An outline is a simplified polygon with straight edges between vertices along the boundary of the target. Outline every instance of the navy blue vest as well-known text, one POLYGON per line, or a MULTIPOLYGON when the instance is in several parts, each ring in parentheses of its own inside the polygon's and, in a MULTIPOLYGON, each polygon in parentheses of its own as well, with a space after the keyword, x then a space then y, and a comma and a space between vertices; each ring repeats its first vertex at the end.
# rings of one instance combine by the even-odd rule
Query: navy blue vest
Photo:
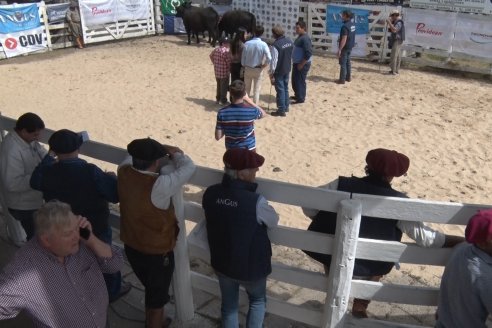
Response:
MULTIPOLYGON (((390 184, 374 177, 367 176, 363 178, 351 177, 339 177, 338 190, 354 193, 406 198, 406 195, 391 188, 390 184)), ((362 216, 359 234, 359 237, 364 238, 394 241, 401 241, 402 233, 397 227, 397 220, 385 219, 373 217, 362 216)), ((383 275, 389 273, 395 263, 390 262, 386 262, 356 259, 354 269, 354 275, 359 276, 368 276, 383 275)), ((308 229, 314 231, 335 234, 336 224, 336 213, 320 211, 313 220, 308 229)), ((329 266, 331 262, 331 255, 320 254, 306 251, 308 255, 324 264, 329 266)))
POLYGON ((347 37, 346 43, 343 49, 344 50, 351 50, 355 45, 355 26, 352 20, 348 20, 343 23, 343 24, 341 28, 340 35, 340 37, 344 35, 348 36, 347 37))
POLYGON ((202 203, 205 212, 208 238, 211 255, 211 264, 214 269, 225 276, 242 281, 255 281, 265 277, 271 273, 271 245, 267 233, 266 226, 257 223, 256 206, 259 195, 255 191, 258 184, 232 179, 228 176, 224 175, 222 183, 211 186, 204 193, 202 203))
POLYGON ((293 42, 289 37, 281 36, 273 42, 273 47, 277 48, 278 54, 278 60, 276 68, 274 74, 277 75, 285 75, 290 73, 291 67, 291 63, 293 47, 293 42))
POLYGON ((60 161, 44 168, 41 189, 45 201, 49 201, 55 199, 70 204, 72 211, 75 215, 81 215, 85 217, 90 221, 95 235, 100 238, 109 228, 108 217, 109 219, 109 210, 108 203, 100 194, 97 189, 94 179, 94 173, 95 165, 83 162, 84 161, 67 163, 60 161))

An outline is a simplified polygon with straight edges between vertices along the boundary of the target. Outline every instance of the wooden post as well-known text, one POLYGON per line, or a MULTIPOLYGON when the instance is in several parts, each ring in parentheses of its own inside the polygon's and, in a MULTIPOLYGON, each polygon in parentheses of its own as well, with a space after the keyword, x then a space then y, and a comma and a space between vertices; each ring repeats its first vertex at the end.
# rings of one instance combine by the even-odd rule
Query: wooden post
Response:
POLYGON ((344 321, 349 299, 355 257, 361 217, 361 205, 360 201, 350 199, 341 201, 337 217, 337 221, 333 252, 328 281, 328 286, 322 322, 322 328, 335 327, 343 327, 344 321))
POLYGON ((178 225, 180 229, 174 251, 175 261, 175 268, 173 276, 173 289, 175 301, 177 319, 182 322, 193 319, 194 315, 194 308, 191 281, 190 264, 188 251, 185 219, 184 212, 184 204, 182 192, 181 190, 173 199, 173 201, 178 222, 178 225))

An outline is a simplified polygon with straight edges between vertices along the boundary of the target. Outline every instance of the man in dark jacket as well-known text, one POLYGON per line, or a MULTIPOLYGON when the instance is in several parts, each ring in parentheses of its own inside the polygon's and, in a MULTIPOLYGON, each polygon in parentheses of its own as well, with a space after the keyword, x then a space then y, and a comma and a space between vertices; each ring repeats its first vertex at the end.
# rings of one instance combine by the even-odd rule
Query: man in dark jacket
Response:
POLYGON ((278 215, 263 196, 255 192, 257 185, 254 181, 259 167, 264 163, 264 157, 252 151, 241 148, 234 148, 226 151, 223 158, 225 166, 225 172, 222 183, 211 186, 205 191, 202 202, 205 212, 211 257, 211 264, 218 276, 222 298, 221 310, 222 318, 222 328, 238 328, 239 286, 241 285, 246 289, 249 299, 249 309, 246 322, 246 328, 262 328, 266 305, 266 278, 271 272, 271 245, 267 233, 267 228, 276 226, 278 222, 278 215))
MULTIPOLYGON (((344 191, 354 193, 406 198, 405 194, 395 190, 391 186, 392 178, 402 176, 407 172, 410 162, 408 157, 396 151, 381 148, 371 150, 367 153, 365 170, 367 175, 363 178, 353 177, 341 177, 320 188, 344 191)), ((465 239, 462 237, 446 235, 430 228, 420 221, 403 221, 363 216, 360 224, 359 237, 364 238, 394 241, 400 241, 404 232, 420 246, 437 248, 444 247, 452 247, 465 239)), ((395 263, 357 259, 355 262, 353 275, 358 279, 373 281, 378 281, 393 268, 395 263)), ((313 220, 307 230, 334 234, 336 227, 336 213, 303 208, 304 214, 313 220)), ((367 317, 366 311, 370 301, 355 298, 351 314, 358 317, 367 317)), ((328 275, 332 256, 310 252, 305 252, 311 257, 325 265, 325 270, 328 275)))
POLYGON ((341 28, 339 40, 339 47, 337 55, 339 59, 340 69, 340 73, 339 80, 336 81, 337 84, 344 84, 351 81, 351 51, 355 44, 355 26, 352 20, 353 15, 351 11, 345 9, 342 13, 343 24, 341 28))
MULTIPOLYGON (((88 163, 78 157, 79 149, 83 142, 81 135, 66 129, 54 132, 48 141, 50 150, 33 172, 29 183, 33 189, 41 191, 46 202, 56 199, 70 205, 74 214, 86 217, 91 224, 95 236, 109 245, 112 243, 112 232, 109 222, 109 209, 108 202, 118 203, 117 182, 115 174, 105 173, 95 165, 88 163)), ((130 291, 130 284, 122 283, 121 272, 104 275, 111 303, 130 291)))
POLYGON ((291 70, 291 63, 293 47, 293 41, 284 35, 284 30, 279 26, 274 26, 272 29, 272 34, 275 40, 271 48, 272 60, 270 63, 270 79, 276 90, 277 95, 276 97, 277 111, 270 114, 273 116, 280 116, 285 117, 287 112, 289 111, 289 77, 291 70))

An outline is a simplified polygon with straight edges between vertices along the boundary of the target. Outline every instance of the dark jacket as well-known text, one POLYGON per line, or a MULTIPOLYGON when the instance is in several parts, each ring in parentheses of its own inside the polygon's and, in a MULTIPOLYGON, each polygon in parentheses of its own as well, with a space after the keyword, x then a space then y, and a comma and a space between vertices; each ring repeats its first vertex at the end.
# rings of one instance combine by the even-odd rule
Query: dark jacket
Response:
POLYGON ((346 21, 345 20, 341 28, 340 35, 340 40, 342 36, 347 36, 346 44, 342 50, 350 51, 355 45, 355 26, 351 19, 346 21))
POLYGON ((278 52, 278 59, 276 67, 274 74, 277 75, 285 75, 290 73, 291 69, 291 63, 293 47, 293 42, 289 37, 281 36, 273 42, 273 46, 278 52))
MULTIPOLYGON (((407 198, 406 195, 391 188, 390 184, 374 177, 368 176, 363 178, 351 177, 339 177, 338 190, 354 193, 407 198)), ((359 237, 364 238, 394 241, 401 241, 402 233, 397 227, 397 220, 385 219, 374 217, 362 216, 359 234, 359 237)), ((395 263, 390 262, 386 262, 357 259, 354 266, 354 275, 359 276, 368 276, 383 275, 389 273, 395 263)), ((333 234, 335 233, 336 225, 336 213, 320 211, 314 218, 308 229, 308 230, 333 234)), ((331 255, 320 254, 306 251, 307 254, 316 260, 328 266, 331 264, 331 255)))
POLYGON ((224 175, 222 183, 211 186, 205 191, 202 202, 205 212, 209 245, 211 254, 211 265, 218 272, 230 278, 242 281, 255 281, 265 277, 271 273, 271 246, 266 226, 258 224, 256 213, 256 207, 259 195, 255 191, 258 184, 232 179, 228 176, 224 175))

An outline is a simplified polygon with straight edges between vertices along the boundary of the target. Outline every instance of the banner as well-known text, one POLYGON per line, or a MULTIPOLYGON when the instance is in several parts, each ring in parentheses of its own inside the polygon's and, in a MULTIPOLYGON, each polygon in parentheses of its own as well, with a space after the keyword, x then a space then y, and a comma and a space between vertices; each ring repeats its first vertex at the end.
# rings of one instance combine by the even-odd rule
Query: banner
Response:
POLYGON ((332 40, 332 45, 331 49, 333 53, 337 53, 341 27, 343 26, 342 13, 345 10, 350 10, 354 15, 353 19, 356 29, 355 45, 351 52, 352 56, 359 57, 363 57, 367 55, 366 49, 367 43, 367 34, 369 34, 369 20, 370 10, 358 9, 348 7, 327 5, 326 25, 326 29, 332 40))
POLYGON ((117 16, 118 21, 126 20, 130 20, 147 19, 149 15, 149 1, 133 0, 116 0, 117 6, 116 10, 117 16))
POLYGON ((285 32, 285 35, 295 40, 295 25, 299 18, 299 6, 300 0, 267 1, 263 0, 234 0, 232 5, 234 9, 239 9, 251 12, 255 15, 257 23, 263 25, 265 29, 264 38, 269 39, 273 39, 271 32, 273 26, 278 25, 282 26, 285 32))
POLYGON ((433 11, 414 9, 406 9, 403 16, 405 27, 406 38, 404 43, 429 48, 444 50, 450 52, 452 48, 452 42, 454 35, 454 30, 457 18, 457 13, 433 11))
POLYGON ((3 46, 3 49, 7 58, 22 55, 31 52, 45 49, 47 46, 46 35, 43 31, 42 26, 37 28, 19 32, 15 32, 4 34, 0 34, 0 42, 3 46))
POLYGON ((37 4, 31 4, 29 5, 16 5, 0 6, 0 34, 3 34, 27 30, 39 27, 41 25, 38 10, 37 4))
POLYGON ((176 15, 176 7, 185 2, 187 0, 161 0, 161 11, 163 15, 176 15))
POLYGON ((70 6, 70 4, 68 3, 63 3, 59 4, 46 5, 46 10, 48 18, 48 22, 51 23, 55 23, 64 22, 66 13, 70 6))
POLYGON ((492 14, 492 0, 410 0, 410 7, 415 8, 431 9, 444 10, 458 12, 478 13, 485 14, 492 14))
POLYGON ((80 12, 85 26, 90 27, 101 25, 108 23, 113 23, 117 21, 116 12, 116 5, 115 0, 79 0, 80 8, 80 12))
POLYGON ((173 15, 167 15, 165 16, 164 17, 164 34, 186 34, 186 32, 183 21, 181 17, 177 17, 173 15))
POLYGON ((474 16, 466 14, 458 14, 455 36, 453 42, 453 52, 457 52, 485 58, 492 58, 492 20, 490 17, 482 16, 474 16))

